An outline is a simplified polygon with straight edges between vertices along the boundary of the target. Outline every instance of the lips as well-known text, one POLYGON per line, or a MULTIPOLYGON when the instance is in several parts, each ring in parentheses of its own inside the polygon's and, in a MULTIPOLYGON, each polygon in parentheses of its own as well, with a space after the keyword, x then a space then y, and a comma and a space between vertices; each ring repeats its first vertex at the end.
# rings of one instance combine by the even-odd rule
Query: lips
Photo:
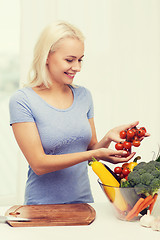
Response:
POLYGON ((70 73, 64 72, 69 78, 73 79, 75 75, 75 73, 70 73))

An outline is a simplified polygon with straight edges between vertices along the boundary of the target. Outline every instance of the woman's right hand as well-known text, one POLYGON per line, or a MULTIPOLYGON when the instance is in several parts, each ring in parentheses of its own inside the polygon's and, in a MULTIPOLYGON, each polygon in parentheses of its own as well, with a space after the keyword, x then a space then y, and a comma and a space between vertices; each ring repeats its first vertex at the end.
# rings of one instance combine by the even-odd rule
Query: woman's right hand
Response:
POLYGON ((129 156, 125 156, 127 155, 127 152, 123 150, 114 150, 107 148, 101 148, 99 149, 98 150, 98 160, 101 160, 115 164, 119 163, 128 162, 135 154, 135 152, 131 153, 129 156))

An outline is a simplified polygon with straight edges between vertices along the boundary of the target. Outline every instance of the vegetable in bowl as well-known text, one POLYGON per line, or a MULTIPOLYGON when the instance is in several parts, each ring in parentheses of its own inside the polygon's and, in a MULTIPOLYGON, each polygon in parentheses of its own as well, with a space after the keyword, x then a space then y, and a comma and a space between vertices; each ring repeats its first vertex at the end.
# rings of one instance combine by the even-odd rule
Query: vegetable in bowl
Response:
POLYGON ((121 183, 121 187, 134 187, 137 194, 140 195, 142 196, 140 197, 146 197, 150 195, 154 196, 155 193, 158 193, 158 191, 160 188, 160 162, 158 162, 153 160, 147 163, 145 162, 141 162, 136 166, 134 167, 133 171, 129 173, 127 181, 122 181, 121 183))
MULTIPOLYGON (((118 218, 124 220, 129 221, 138 219, 141 216, 147 213, 148 210, 152 212, 155 203, 157 199, 160 186, 160 165, 159 158, 156 160, 148 162, 148 163, 144 162, 136 163, 133 169, 128 173, 127 177, 119 178, 118 175, 107 166, 102 163, 103 162, 98 161, 93 157, 92 160, 89 164, 92 168, 99 178, 98 182, 107 197, 115 210, 116 214, 118 218)), ((123 167, 119 170, 123 171, 123 167)))
POLYGON ((130 212, 126 215, 126 220, 130 220, 136 216, 140 213, 143 215, 143 211, 145 210, 145 213, 148 209, 151 213, 153 209, 153 208, 158 196, 158 194, 160 187, 160 162, 152 160, 153 161, 147 162, 149 163, 144 162, 140 162, 137 166, 134 167, 133 171, 129 173, 128 178, 126 181, 121 181, 121 187, 122 189, 129 188, 134 188, 135 192, 139 197, 139 199, 135 204, 130 212))

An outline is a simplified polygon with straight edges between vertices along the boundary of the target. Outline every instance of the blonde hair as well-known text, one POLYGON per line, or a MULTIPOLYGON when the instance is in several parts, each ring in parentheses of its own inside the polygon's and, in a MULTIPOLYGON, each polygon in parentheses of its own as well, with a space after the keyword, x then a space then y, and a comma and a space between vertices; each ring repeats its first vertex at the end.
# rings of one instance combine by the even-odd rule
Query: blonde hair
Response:
POLYGON ((54 52, 55 51, 59 41, 62 39, 67 38, 75 38, 83 42, 84 42, 84 37, 81 31, 76 27, 64 21, 59 21, 54 23, 47 26, 42 32, 35 46, 34 51, 33 59, 30 70, 28 74, 27 82, 23 85, 25 86, 34 87, 39 86, 43 86, 47 88, 49 88, 50 84, 51 84, 50 80, 48 76, 48 69, 46 63, 47 58, 50 51, 54 52))

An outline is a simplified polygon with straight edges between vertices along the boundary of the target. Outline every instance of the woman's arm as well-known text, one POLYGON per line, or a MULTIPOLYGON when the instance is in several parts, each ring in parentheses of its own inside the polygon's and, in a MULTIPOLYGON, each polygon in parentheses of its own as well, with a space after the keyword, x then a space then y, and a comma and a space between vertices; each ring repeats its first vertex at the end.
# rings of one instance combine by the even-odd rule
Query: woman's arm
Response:
MULTIPOLYGON (((13 131, 17 142, 20 148, 32 169, 38 175, 40 175, 51 172, 66 168, 82 162, 90 160, 93 157, 114 163, 123 162, 127 162, 132 156, 127 157, 123 157, 125 151, 117 151, 100 147, 100 148, 82 152, 68 154, 56 155, 48 155, 44 152, 36 125, 34 122, 25 122, 23 123, 16 123, 12 124, 13 131)), ((92 138, 92 142, 96 140, 95 134, 92 138)))
POLYGON ((88 151, 79 153, 75 153, 58 155, 46 155, 43 149, 38 131, 35 123, 31 122, 25 122, 23 123, 16 123, 12 124, 12 128, 17 142, 22 152, 33 170, 37 175, 41 175, 47 173, 55 171, 72 166, 81 162, 91 159, 94 154, 95 151, 88 151))

